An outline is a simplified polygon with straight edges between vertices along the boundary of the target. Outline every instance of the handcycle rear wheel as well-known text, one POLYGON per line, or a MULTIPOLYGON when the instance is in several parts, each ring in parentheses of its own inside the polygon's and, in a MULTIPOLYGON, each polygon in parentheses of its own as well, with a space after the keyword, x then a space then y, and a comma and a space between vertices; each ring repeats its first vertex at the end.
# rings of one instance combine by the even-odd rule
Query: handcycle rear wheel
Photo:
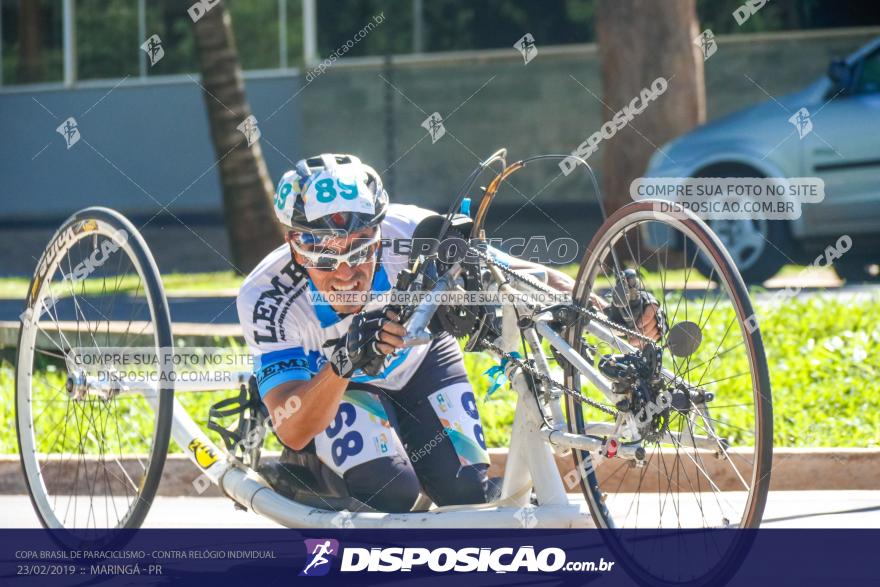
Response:
MULTIPOLYGON (((575 302, 587 306, 592 293, 601 294, 616 285, 618 272, 635 268, 643 287, 654 295, 665 313, 670 328, 657 343, 662 352, 662 362, 673 374, 665 382, 675 400, 664 410, 640 412, 650 416, 651 430, 621 427, 618 442, 642 442, 645 452, 640 461, 609 457, 573 450, 580 485, 598 528, 612 529, 609 544, 635 578, 651 585, 722 584, 743 559, 751 541, 748 532, 728 532, 722 541, 708 528, 756 528, 760 523, 769 490, 773 431, 769 375, 761 337, 744 282, 720 241, 701 220, 681 208, 658 207, 652 201, 629 204, 611 215, 595 235, 583 258, 574 290, 575 302), (692 355, 675 357, 669 352, 669 332, 684 321, 696 325, 701 341, 692 355), (687 535, 687 553, 667 537, 653 541, 615 531, 626 530, 698 530, 687 535), (665 247, 646 249, 639 236, 647 231, 668 236, 665 247), (697 261, 711 268, 709 279, 703 278, 695 268, 697 261), (679 254, 677 263, 670 254, 674 243, 679 254), (684 556, 691 556, 687 564, 674 565, 684 556), (708 438, 699 449, 695 437, 708 438)), ((583 318, 565 332, 568 343, 596 362, 602 355, 626 355, 624 345, 603 342, 589 332, 583 318)), ((568 430, 578 434, 590 434, 590 418, 612 418, 567 397, 568 430)), ((582 381, 574 369, 566 369, 566 384, 605 405, 636 414, 636 400, 622 408, 582 381)), ((638 425, 625 414, 620 420, 638 425)))
POLYGON ((67 219, 48 244, 31 282, 21 320, 16 367, 16 424, 21 462, 33 506, 43 527, 99 530, 140 527, 157 491, 168 448, 172 418, 173 386, 168 354, 173 347, 169 309, 156 263, 137 229, 119 213, 105 208, 86 208, 67 219), (111 360, 111 353, 127 353, 129 359, 140 351, 154 359, 154 364, 138 366, 143 385, 123 388, 118 354, 111 360))

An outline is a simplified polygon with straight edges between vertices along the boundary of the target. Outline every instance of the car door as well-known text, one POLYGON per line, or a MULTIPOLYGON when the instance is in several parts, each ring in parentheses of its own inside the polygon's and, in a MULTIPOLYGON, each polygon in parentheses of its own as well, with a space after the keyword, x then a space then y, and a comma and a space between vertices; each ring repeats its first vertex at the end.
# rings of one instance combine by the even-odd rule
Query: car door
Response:
POLYGON ((825 181, 825 201, 820 204, 811 204, 810 213, 820 214, 821 222, 814 225, 824 234, 880 233, 877 220, 880 216, 880 104, 880 48, 864 57, 854 68, 854 80, 849 90, 832 99, 836 89, 811 111, 812 131, 805 135, 802 142, 807 175, 819 177, 825 181))

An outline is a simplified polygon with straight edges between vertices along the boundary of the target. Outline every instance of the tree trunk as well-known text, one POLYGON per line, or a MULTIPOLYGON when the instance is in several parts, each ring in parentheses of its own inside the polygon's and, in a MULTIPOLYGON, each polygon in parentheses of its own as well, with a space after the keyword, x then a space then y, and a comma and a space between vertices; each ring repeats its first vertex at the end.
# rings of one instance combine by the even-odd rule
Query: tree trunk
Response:
POLYGON ((669 140, 687 131, 705 120, 705 96, 703 58, 700 49, 692 43, 699 33, 694 0, 676 0, 671 2, 648 0, 599 0, 597 15, 597 36, 605 103, 604 120, 611 120, 613 115, 651 86, 654 80, 661 76, 668 81, 667 89, 610 139, 603 140, 604 153, 602 167, 606 213, 610 214, 630 201, 629 189, 632 181, 642 175, 652 154, 669 140))
POLYGON ((793 0, 788 0, 780 4, 784 15, 784 25, 787 30, 797 30, 803 28, 801 20, 800 8, 797 2, 793 0))
POLYGON ((43 81, 43 65, 41 57, 41 13, 39 0, 22 0, 19 7, 20 60, 18 66, 18 82, 23 83, 33 83, 43 81))
POLYGON ((221 0, 195 22, 194 27, 203 91, 215 153, 218 160, 223 194, 224 213, 235 270, 247 273, 262 260, 266 254, 283 242, 283 231, 276 219, 272 208, 273 188, 262 153, 259 142, 254 140, 249 147, 247 137, 238 127, 252 114, 247 100, 230 19, 225 3, 221 0))

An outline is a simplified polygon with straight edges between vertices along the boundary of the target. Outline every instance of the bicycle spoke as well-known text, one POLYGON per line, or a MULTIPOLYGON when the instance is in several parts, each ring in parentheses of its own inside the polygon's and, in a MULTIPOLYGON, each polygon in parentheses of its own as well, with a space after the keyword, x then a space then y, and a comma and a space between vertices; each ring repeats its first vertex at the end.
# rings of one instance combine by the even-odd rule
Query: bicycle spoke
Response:
MULTIPOLYGON (((616 407, 628 423, 615 434, 619 463, 605 457, 597 470, 598 490, 584 492, 593 511, 606 525, 624 528, 680 529, 742 527, 759 521, 767 488, 748 481, 769 461, 758 457, 773 439, 758 427, 757 411, 762 409, 756 370, 766 370, 766 361, 755 353, 742 309, 750 305, 729 277, 734 272, 721 268, 728 262, 707 238, 697 238, 700 229, 685 222, 667 222, 646 203, 632 205, 631 220, 606 223, 581 268, 580 304, 586 303, 589 296, 616 285, 616 275, 625 268, 635 269, 639 287, 652 294, 668 323, 657 342, 663 372, 656 381, 647 378, 646 343, 640 340, 635 352, 623 352, 624 333, 612 330, 615 339, 603 341, 578 324, 581 349, 595 349, 592 364, 598 365, 603 355, 616 355, 616 364, 632 364, 641 369, 617 381, 616 392, 629 399, 616 407), (669 347, 673 328, 677 337, 698 330, 699 342, 692 347, 669 347), (635 443, 646 450, 642 461, 637 456, 619 457, 621 448, 635 443), (659 224, 660 246, 647 248, 638 236, 652 233, 659 224), (616 262, 612 251, 615 246, 627 256, 626 267, 616 262), (669 393, 666 403, 660 403, 660 393, 669 393), (759 488, 764 494, 754 499, 759 488)), ((679 573, 665 563, 689 558, 681 539, 667 544, 654 540, 649 548, 627 543, 628 558, 648 573, 667 580, 679 573)), ((723 558, 731 547, 710 534, 699 548, 709 562, 723 558)), ((608 402, 604 395, 577 376, 568 376, 587 398, 608 402)), ((596 411, 569 398, 569 409, 580 409, 583 422, 596 422, 596 411)), ((640 324, 635 304, 621 309, 621 315, 633 324, 640 324)))
MULTIPOLYGON (((170 405, 162 393, 152 394, 150 402, 135 389, 121 393, 107 385, 105 375, 120 367, 103 362, 106 356, 123 356, 133 343, 152 349, 173 346, 156 325, 151 305, 156 306, 157 292, 148 287, 129 247, 108 248, 113 237, 94 220, 84 232, 77 232, 79 224, 73 220, 75 238, 59 243, 42 279, 34 281, 33 306, 35 315, 21 322, 34 343, 20 349, 19 368, 28 372, 17 397, 19 427, 31 431, 21 439, 28 474, 39 481, 30 483, 39 515, 50 525, 95 530, 140 524, 159 480, 151 464, 157 455, 164 461, 165 448, 154 450, 158 438, 166 448, 170 429, 170 405), (164 426, 157 427, 157 405, 166 413, 164 426), (122 353, 105 353, 113 347, 122 349, 122 353), (88 361, 80 361, 80 357, 93 357, 88 361), (148 489, 150 500, 143 499, 148 489)), ((150 378, 158 367, 153 363, 138 367, 150 378)), ((158 282, 154 269, 152 284, 158 282)))

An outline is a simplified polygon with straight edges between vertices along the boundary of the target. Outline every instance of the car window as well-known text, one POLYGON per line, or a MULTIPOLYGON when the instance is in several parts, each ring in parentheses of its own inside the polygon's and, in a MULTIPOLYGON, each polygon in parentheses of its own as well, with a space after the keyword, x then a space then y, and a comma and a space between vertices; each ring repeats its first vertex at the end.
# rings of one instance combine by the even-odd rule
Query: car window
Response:
POLYGON ((876 93, 880 92, 880 51, 876 51, 865 58, 862 62, 859 68, 858 75, 854 89, 854 93, 859 94, 872 93, 876 93))

